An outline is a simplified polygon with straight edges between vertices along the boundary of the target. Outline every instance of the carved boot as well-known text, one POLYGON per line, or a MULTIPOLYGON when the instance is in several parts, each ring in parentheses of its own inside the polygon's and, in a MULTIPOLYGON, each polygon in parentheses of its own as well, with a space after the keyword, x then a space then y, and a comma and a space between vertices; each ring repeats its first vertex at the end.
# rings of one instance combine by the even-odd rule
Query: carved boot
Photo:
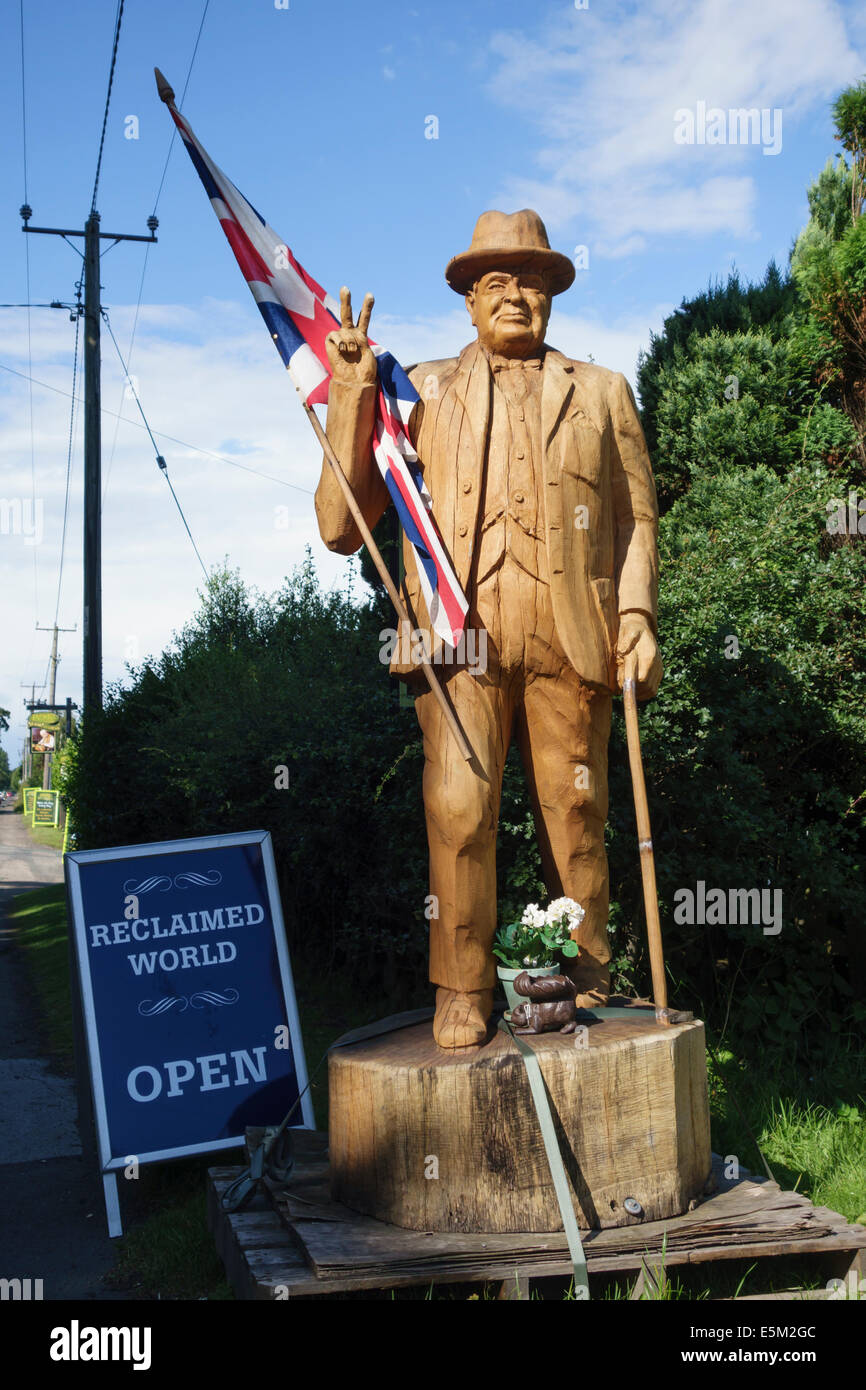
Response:
POLYGON ((605 991, 595 990, 588 993, 578 993, 575 1000, 575 1004, 578 1009, 583 1009, 590 1010, 608 1005, 609 994, 605 991))
POLYGON ((577 991, 575 1002, 577 1009, 592 1009, 606 1006, 609 1000, 610 990, 610 971, 607 965, 597 966, 593 969, 587 969, 587 963, 581 960, 580 964, 569 962, 563 973, 574 980, 577 991))
POLYGON ((465 992, 460 992, 437 986, 436 997, 436 1009, 433 1025, 434 1040, 441 1049, 452 1049, 479 1045, 485 1041, 488 1022, 492 1008, 493 989, 465 992))

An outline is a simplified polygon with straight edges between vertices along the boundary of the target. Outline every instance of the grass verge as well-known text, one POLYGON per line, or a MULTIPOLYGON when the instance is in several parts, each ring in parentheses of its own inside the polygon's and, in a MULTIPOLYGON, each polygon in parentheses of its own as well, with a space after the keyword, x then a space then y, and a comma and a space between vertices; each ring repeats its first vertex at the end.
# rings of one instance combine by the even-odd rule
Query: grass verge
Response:
POLYGON ((32 826, 27 822, 30 833, 34 840, 41 846, 61 850, 63 845, 64 832, 62 828, 56 828, 52 826, 40 825, 32 826))
POLYGON ((781 1059, 768 1058, 759 1072, 749 1069, 730 1052, 717 1054, 717 1064, 708 1060, 712 1132, 715 1151, 762 1175, 759 1146, 779 1186, 805 1193, 816 1205, 829 1207, 852 1221, 866 1222, 866 1086, 862 1053, 840 1046, 829 1062, 814 1066, 806 1076, 781 1059))
POLYGON ((17 933, 17 941, 22 950, 36 996, 43 1039, 54 1061, 65 1071, 71 1071, 73 1064, 73 1036, 69 980, 65 890, 62 884, 15 896, 8 916, 17 933))

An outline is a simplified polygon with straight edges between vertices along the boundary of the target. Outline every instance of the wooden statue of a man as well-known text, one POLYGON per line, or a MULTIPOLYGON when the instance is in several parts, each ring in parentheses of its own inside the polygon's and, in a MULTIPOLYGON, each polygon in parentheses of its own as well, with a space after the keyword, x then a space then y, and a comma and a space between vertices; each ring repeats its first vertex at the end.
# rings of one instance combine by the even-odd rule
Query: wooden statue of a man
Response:
MULTIPOLYGON (((408 374, 420 395, 409 426, 444 543, 469 604, 467 627, 484 636, 485 668, 443 664, 437 668, 475 757, 464 761, 429 688, 415 697, 425 754, 423 789, 430 857, 430 890, 439 913, 430 922, 430 979, 437 986, 434 1037, 443 1049, 482 1043, 492 1006, 495 969, 491 948, 496 922, 495 848, 504 762, 513 735, 518 742, 530 790, 547 887, 552 897, 569 896, 586 909, 577 937, 581 950, 573 968, 580 1006, 604 1005, 609 994, 608 877, 603 834, 607 811, 607 753, 612 703, 626 654, 636 651, 639 699, 655 695, 662 671, 657 642, 657 503, 651 466, 631 389, 623 375, 563 356, 544 342, 553 296, 571 286, 575 272, 571 260, 552 250, 539 214, 526 210, 510 215, 491 210, 479 217, 469 250, 449 261, 445 279, 464 298, 478 337, 455 358, 417 364, 408 374)), ((391 500, 372 454, 377 366, 366 336, 373 300, 367 295, 356 326, 346 289, 342 292, 342 327, 326 341, 332 373, 326 431, 371 528, 391 500)), ((361 547, 361 537, 330 468, 325 467, 315 498, 320 532, 329 549, 348 555, 361 547)), ((412 551, 406 544, 404 594, 414 626, 430 631, 412 551)), ((391 670, 407 677, 419 669, 394 661, 391 670)))

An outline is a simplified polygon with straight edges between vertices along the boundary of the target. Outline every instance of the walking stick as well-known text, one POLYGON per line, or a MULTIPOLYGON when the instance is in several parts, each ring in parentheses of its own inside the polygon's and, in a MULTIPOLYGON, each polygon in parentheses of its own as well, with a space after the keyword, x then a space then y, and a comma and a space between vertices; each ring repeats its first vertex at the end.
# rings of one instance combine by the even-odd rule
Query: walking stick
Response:
POLYGON ((623 694, 629 758, 637 823, 642 880, 656 1019, 661 1024, 669 1027, 672 1023, 688 1021, 692 1016, 670 1010, 667 1006, 667 992, 658 904, 651 829, 640 743, 636 692, 637 674, 637 654, 633 649, 625 658, 623 694))
MULTIPOLYGON (((330 466, 343 492, 347 504, 394 606, 403 628, 411 628, 408 613, 364 518, 351 486, 334 452, 327 435, 313 409, 298 391, 300 399, 330 466)), ((421 664, 430 688, 441 708, 446 722, 456 741, 463 757, 468 761, 472 760, 473 754, 445 693, 425 653, 422 658, 421 664)))

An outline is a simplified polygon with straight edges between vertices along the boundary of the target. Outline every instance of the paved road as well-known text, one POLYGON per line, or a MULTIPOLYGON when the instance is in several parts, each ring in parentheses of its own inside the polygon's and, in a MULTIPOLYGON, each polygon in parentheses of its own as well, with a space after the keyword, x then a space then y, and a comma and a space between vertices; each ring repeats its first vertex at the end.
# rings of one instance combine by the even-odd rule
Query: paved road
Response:
POLYGON ((0 811, 0 910, 5 907, 11 897, 16 894, 63 881, 63 871, 61 857, 58 851, 37 845, 24 822, 24 817, 5 808, 0 811))
POLYGON ((36 845, 21 815, 0 809, 0 1117, 0 1278, 43 1279, 43 1298, 53 1300, 122 1298, 104 1289, 101 1278, 114 1266, 113 1246, 107 1235, 101 1185, 95 1167, 81 1156, 73 1081, 41 1054, 38 1018, 25 969, 6 912, 16 894, 63 882, 61 853, 36 845))

